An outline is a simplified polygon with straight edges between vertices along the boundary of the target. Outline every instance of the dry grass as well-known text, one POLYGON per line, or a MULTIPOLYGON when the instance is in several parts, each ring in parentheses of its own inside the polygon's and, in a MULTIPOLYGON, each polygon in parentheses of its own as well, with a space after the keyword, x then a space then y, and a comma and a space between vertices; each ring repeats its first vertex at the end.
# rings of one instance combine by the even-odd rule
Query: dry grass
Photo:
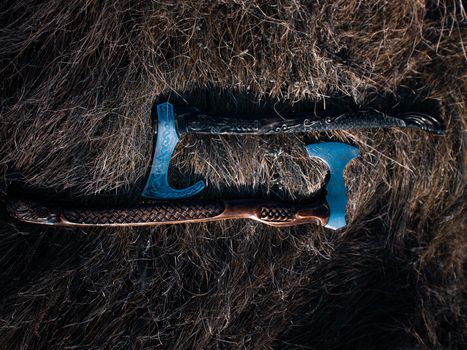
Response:
MULTIPOLYGON (((463 133, 466 113, 465 12, 460 1, 279 1, 272 5, 270 1, 69 1, 4 1, 0 6, 1 127, 0 134, 0 200, 4 204, 7 192, 41 190, 46 196, 100 200, 136 198, 143 184, 151 153, 150 106, 161 94, 215 111, 232 110, 246 112, 275 108, 312 108, 330 104, 385 108, 435 108, 448 128, 444 137, 402 130, 306 134, 306 141, 331 138, 359 144, 363 155, 347 172, 350 224, 344 233, 334 234, 313 226, 276 230, 246 221, 134 230, 54 230, 12 222, 1 206, 0 251, 0 347, 13 349, 88 348, 163 348, 186 349, 245 348, 334 349, 343 348, 461 348, 465 341, 465 166, 463 133)), ((203 176, 210 184, 206 196, 253 196, 303 199, 322 185, 324 170, 303 154, 303 136, 253 138, 247 137, 184 137, 174 160, 173 183, 183 186, 203 176)))

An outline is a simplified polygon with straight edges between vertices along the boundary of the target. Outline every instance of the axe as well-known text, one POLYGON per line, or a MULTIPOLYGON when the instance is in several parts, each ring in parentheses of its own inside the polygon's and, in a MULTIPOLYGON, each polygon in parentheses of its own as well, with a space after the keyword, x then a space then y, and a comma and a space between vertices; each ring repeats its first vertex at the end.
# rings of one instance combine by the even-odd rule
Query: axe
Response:
POLYGON ((305 146, 309 156, 317 158, 325 164, 330 172, 326 186, 326 195, 310 203, 300 204, 254 200, 206 201, 173 200, 167 201, 158 201, 131 207, 113 208, 87 208, 57 207, 49 206, 43 203, 19 200, 11 200, 7 205, 7 209, 11 216, 25 222, 48 225, 63 226, 144 226, 167 224, 204 222, 231 219, 252 219, 273 226, 282 227, 310 223, 317 223, 335 231, 347 225, 345 219, 347 198, 344 180, 344 172, 347 164, 360 154, 358 148, 344 143, 336 142, 324 142, 305 146))
POLYGON ((191 197, 202 191, 205 187, 205 183, 201 180, 190 186, 182 189, 176 189, 170 186, 168 179, 168 174, 171 157, 181 135, 186 133, 201 134, 240 134, 265 135, 283 133, 300 133, 313 131, 382 128, 398 127, 403 128, 413 128, 440 134, 444 131, 442 124, 435 118, 429 115, 421 113, 407 113, 396 116, 390 116, 375 110, 371 110, 333 115, 329 114, 318 116, 312 113, 299 114, 289 119, 278 117, 260 117, 243 119, 205 114, 195 108, 175 109, 171 103, 166 102, 156 105, 157 125, 156 139, 152 166, 142 195, 147 198, 161 200, 182 199, 191 197))

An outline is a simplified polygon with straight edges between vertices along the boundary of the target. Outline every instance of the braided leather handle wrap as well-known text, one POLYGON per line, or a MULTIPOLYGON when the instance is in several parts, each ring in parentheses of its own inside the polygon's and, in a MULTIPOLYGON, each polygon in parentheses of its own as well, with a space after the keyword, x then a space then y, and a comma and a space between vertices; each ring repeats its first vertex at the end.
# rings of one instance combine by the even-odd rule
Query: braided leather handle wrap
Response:
POLYGON ((219 215, 223 212, 224 208, 223 204, 219 202, 201 203, 185 203, 169 202, 155 205, 150 205, 119 209, 118 208, 102 209, 67 209, 63 210, 63 217, 65 221, 79 224, 102 225, 125 224, 132 224, 163 223, 178 222, 195 221, 212 218, 219 215))
POLYGON ((286 222, 294 220, 296 212, 296 208, 292 206, 282 205, 264 205, 260 207, 258 216, 260 220, 267 222, 286 222))

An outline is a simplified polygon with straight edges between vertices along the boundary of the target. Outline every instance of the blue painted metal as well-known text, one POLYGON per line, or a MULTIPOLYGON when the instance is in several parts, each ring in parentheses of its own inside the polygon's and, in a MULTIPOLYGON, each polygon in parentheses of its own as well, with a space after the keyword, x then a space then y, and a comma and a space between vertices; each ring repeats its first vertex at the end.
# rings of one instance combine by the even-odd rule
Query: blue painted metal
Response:
POLYGON ((345 226, 346 222, 345 216, 346 214, 347 198, 346 189, 344 181, 344 170, 348 163, 359 155, 359 149, 348 144, 337 142, 324 142, 322 143, 311 144, 306 146, 307 151, 310 156, 318 158, 324 162, 329 167, 329 180, 326 186, 327 193, 326 198, 330 211, 329 219, 325 227, 336 230, 345 226))
POLYGON ((179 140, 179 136, 176 129, 174 113, 172 104, 165 102, 157 105, 157 116, 158 120, 157 129, 157 137, 153 161, 150 173, 145 187, 142 194, 145 198, 160 199, 181 199, 191 197, 202 191, 205 187, 204 181, 199 181, 193 185, 183 189, 175 189, 170 186, 168 182, 168 172, 171 158, 174 150, 179 140))

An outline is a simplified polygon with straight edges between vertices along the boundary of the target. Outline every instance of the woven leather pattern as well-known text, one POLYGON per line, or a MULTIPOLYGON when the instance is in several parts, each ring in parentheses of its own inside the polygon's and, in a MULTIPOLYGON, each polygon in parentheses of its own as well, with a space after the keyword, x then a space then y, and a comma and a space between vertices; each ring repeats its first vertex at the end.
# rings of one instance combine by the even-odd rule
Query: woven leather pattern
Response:
POLYGON ((294 220, 295 214, 295 209, 291 206, 262 206, 260 209, 260 219, 264 221, 277 222, 285 222, 289 221, 294 220))
POLYGON ((98 224, 102 225, 109 224, 114 224, 157 223, 176 222, 188 220, 195 220, 212 218, 219 215, 223 212, 224 208, 223 203, 210 203, 206 204, 202 203, 156 203, 158 204, 120 209, 115 208, 111 209, 74 209, 64 210, 63 214, 66 220, 70 222, 84 224, 98 224))

